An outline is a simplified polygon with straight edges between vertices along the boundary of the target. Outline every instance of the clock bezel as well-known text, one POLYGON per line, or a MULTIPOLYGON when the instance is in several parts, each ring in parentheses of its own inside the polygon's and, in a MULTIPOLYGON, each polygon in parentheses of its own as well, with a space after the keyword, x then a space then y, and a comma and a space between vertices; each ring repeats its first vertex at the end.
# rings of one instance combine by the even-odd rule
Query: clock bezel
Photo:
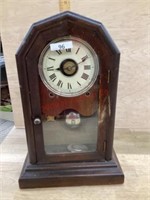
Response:
MULTIPOLYGON (((100 67, 100 62, 96 53, 92 47, 85 41, 79 38, 69 35, 67 36, 55 39, 46 45, 42 51, 40 56, 39 59, 38 65, 40 77, 44 84, 50 91, 59 96, 66 97, 76 97, 86 93, 87 92, 91 89, 97 79, 98 73, 99 75, 100 67), (46 79, 46 78, 43 71, 43 62, 44 56, 46 53, 50 48, 50 44, 51 44, 62 41, 76 41, 80 43, 86 47, 90 52, 93 58, 94 64, 94 72, 93 77, 92 77, 90 82, 82 89, 78 91, 74 92, 63 92, 63 90, 58 89, 57 91, 56 88, 53 88, 46 79)), ((69 57, 68 58, 69 60, 69 57)))

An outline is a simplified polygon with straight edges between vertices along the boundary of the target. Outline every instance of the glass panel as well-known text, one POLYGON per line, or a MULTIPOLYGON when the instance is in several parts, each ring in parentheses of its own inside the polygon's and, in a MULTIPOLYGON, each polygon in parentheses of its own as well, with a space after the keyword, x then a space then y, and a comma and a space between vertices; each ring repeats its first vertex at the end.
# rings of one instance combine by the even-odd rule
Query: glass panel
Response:
POLYGON ((99 60, 94 50, 87 42, 82 40, 82 39, 70 36, 56 39, 47 44, 43 50, 40 56, 38 65, 39 69, 39 74, 41 79, 40 86, 41 108, 43 115, 43 131, 45 150, 47 154, 82 152, 92 152, 96 150, 97 133, 98 125, 97 126, 98 119, 97 114, 99 98, 99 60))
POLYGON ((94 152, 96 150, 97 134, 97 113, 89 117, 80 116, 80 114, 73 110, 66 110, 58 116, 56 117, 49 116, 43 120, 43 131, 45 150, 47 154, 64 153, 94 152))

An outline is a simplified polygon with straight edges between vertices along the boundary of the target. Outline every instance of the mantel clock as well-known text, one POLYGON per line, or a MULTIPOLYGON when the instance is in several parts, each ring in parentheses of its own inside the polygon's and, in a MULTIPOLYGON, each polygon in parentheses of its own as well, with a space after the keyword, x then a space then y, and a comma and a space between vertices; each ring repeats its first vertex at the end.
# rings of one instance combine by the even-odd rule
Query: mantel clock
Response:
POLYGON ((49 186, 65 186, 107 184, 123 183, 124 176, 114 151, 113 150, 113 143, 115 112, 117 85, 120 52, 104 27, 101 23, 79 15, 72 12, 67 11, 51 17, 33 24, 21 45, 16 55, 17 64, 20 86, 23 108, 28 149, 28 153, 19 181, 20 188, 46 187, 49 186))

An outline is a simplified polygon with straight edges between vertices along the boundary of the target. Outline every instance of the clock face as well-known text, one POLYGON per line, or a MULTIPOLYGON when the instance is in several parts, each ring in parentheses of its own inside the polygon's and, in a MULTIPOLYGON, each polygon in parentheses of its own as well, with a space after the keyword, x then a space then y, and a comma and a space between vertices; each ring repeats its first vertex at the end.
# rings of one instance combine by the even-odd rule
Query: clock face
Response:
POLYGON ((39 63, 39 73, 42 80, 46 87, 52 92, 60 96, 71 97, 78 96, 86 92, 92 87, 96 80, 99 71, 99 67, 98 58, 95 52, 91 46, 86 42, 80 39, 74 37, 68 36, 69 37, 64 37, 53 41, 44 48, 40 56, 39 63))

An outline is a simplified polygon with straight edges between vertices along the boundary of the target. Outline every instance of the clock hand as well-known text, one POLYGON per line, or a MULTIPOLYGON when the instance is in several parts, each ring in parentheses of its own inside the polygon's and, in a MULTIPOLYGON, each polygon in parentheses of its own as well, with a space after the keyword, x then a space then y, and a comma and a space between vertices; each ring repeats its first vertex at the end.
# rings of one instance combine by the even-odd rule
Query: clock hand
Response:
POLYGON ((88 59, 89 57, 87 55, 82 58, 81 59, 82 61, 76 64, 78 64, 78 65, 88 59))
POLYGON ((61 71, 61 70, 60 66, 59 68, 53 69, 56 70, 61 71))
MULTIPOLYGON (((55 70, 62 71, 62 68, 58 67, 60 68, 53 69, 55 70)), ((67 67, 64 69, 70 71, 70 67, 67 67)))
MULTIPOLYGON (((75 65, 71 66, 69 66, 65 67, 65 70, 71 71, 74 66, 75 68, 75 65)), ((62 70, 59 66, 59 68, 53 69, 56 70, 61 71, 62 70)))
MULTIPOLYGON (((89 58, 87 54, 86 56, 82 57, 80 62, 76 64, 78 65, 84 62, 89 58)), ((74 66, 75 68, 75 64, 71 66, 67 66, 65 69, 69 71, 71 71, 74 66)), ((55 70, 62 71, 62 68, 58 67, 59 68, 53 69, 55 70)))

